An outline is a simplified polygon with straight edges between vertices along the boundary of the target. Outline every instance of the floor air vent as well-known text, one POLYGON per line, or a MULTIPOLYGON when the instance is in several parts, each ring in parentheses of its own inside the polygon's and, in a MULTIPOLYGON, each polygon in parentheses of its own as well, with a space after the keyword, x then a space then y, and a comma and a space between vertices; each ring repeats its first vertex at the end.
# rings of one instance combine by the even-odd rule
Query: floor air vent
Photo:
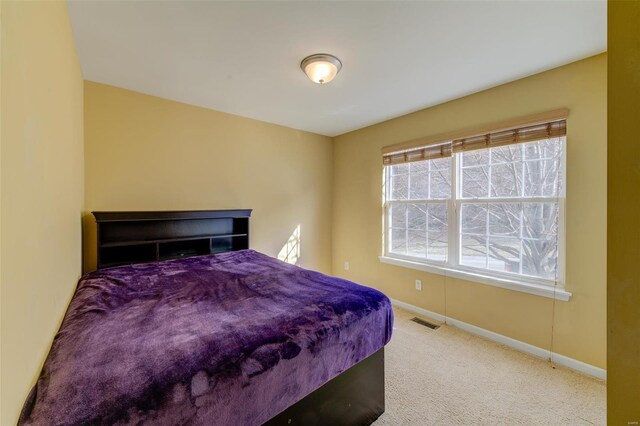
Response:
POLYGON ((419 324, 427 327, 434 330, 438 329, 440 326, 426 321, 416 317, 415 317, 410 320, 412 321, 419 324))

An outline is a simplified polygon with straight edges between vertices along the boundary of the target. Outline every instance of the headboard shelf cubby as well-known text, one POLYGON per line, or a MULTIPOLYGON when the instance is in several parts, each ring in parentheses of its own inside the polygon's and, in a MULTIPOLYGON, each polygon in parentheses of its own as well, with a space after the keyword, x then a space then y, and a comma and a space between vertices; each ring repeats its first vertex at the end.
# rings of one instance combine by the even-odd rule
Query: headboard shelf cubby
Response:
POLYGON ((252 209, 236 210, 119 212, 93 212, 97 225, 97 245, 98 269, 122 265, 233 251, 249 248, 249 221, 252 209))

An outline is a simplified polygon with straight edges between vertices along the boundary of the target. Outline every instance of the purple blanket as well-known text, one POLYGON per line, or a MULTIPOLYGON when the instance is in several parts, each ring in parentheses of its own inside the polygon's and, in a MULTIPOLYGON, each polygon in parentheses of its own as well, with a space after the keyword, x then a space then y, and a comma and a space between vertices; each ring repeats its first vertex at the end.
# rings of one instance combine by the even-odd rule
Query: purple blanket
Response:
POLYGON ((88 274, 81 279, 36 385, 25 403, 19 424, 155 424, 258 425, 268 420, 342 372, 383 347, 391 337, 393 315, 388 298, 376 290, 281 262, 251 249, 214 255, 105 269, 88 274))

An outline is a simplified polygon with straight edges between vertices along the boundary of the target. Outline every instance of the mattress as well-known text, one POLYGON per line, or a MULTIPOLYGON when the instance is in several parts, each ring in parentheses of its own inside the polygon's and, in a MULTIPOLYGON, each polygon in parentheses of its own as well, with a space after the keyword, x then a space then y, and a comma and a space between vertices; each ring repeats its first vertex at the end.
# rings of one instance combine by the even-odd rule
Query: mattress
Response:
POLYGON ((377 290, 282 262, 253 250, 110 268, 89 273, 81 279, 37 382, 25 403, 19 424, 75 425, 80 424, 155 424, 260 425, 355 364, 382 348, 391 338, 393 315, 389 299, 377 290))

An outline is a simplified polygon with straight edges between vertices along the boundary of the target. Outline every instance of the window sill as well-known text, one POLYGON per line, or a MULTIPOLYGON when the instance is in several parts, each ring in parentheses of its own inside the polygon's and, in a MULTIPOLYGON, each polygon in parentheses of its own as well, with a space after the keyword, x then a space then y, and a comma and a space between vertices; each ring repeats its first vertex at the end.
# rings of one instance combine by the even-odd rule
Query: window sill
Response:
POLYGON ((432 265, 425 264, 408 260, 384 256, 379 256, 379 260, 383 263, 414 269, 427 272, 479 283, 535 295, 554 299, 562 301, 568 301, 572 294, 560 288, 534 284, 514 280, 498 278, 480 274, 432 265))

